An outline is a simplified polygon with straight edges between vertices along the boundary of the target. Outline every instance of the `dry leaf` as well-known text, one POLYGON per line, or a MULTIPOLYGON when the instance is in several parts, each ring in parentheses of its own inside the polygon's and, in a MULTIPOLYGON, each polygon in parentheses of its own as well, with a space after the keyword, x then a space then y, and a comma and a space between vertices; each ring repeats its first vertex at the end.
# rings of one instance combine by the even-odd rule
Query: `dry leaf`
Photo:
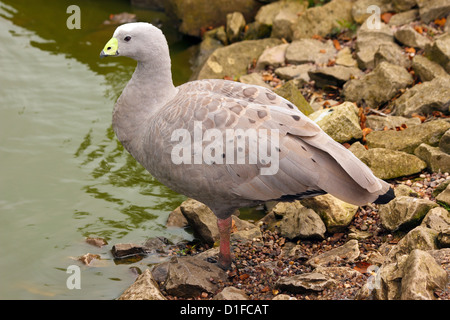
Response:
POLYGON ((381 18, 383 22, 387 24, 387 22, 388 24, 390 20, 394 14, 389 12, 384 12, 386 13, 381 14, 381 18))
POLYGON ((435 24, 439 26, 444 27, 446 23, 446 18, 444 17, 440 19, 436 19, 434 22, 435 24))
POLYGON ((368 268, 372 265, 371 264, 367 262, 362 261, 360 262, 356 262, 354 267, 352 268, 355 270, 361 273, 366 273, 368 268))
POLYGON ((341 46, 338 40, 337 39, 333 39, 333 43, 337 51, 338 49, 338 51, 341 50, 341 46))
POLYGON ((423 34, 424 30, 423 31, 423 27, 419 26, 416 26, 414 27, 415 31, 416 31, 421 34, 423 34))
POLYGON ((240 280, 244 280, 249 278, 249 274, 242 274, 239 276, 240 280))

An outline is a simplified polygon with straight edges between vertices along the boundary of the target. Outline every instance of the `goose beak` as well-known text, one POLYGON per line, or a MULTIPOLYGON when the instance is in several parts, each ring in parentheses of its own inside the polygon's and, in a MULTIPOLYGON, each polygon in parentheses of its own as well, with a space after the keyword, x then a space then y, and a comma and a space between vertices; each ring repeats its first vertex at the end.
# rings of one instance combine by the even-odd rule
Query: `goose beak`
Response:
POLYGON ((109 56, 117 56, 119 55, 118 48, 118 41, 117 39, 113 37, 107 42, 104 48, 101 52, 100 54, 100 58, 103 58, 109 56))

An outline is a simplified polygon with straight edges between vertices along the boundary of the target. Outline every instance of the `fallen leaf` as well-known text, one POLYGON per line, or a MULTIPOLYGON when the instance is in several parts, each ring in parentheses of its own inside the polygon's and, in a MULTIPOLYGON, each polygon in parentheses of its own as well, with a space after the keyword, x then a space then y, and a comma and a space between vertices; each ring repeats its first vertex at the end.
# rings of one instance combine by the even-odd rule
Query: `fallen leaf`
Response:
POLYGON ((418 113, 414 113, 410 116, 418 118, 422 121, 420 122, 424 122, 426 119, 426 117, 422 115, 416 114, 418 113))
POLYGON ((423 31, 424 33, 423 27, 419 26, 415 26, 414 28, 416 32, 417 32, 421 34, 423 34, 423 31))
POLYGON ((349 149, 351 145, 350 144, 346 142, 347 143, 343 143, 343 146, 348 149, 348 147, 349 149))
POLYGON ((415 48, 411 47, 406 47, 405 50, 405 52, 415 54, 416 52, 415 48))
POLYGON ((334 46, 338 51, 342 49, 340 44, 338 40, 337 39, 333 39, 333 42, 334 46))
POLYGON ((261 292, 263 292, 264 293, 269 291, 271 289, 267 286, 265 286, 262 290, 261 288, 261 292))
POLYGON ((278 290, 274 289, 273 288, 272 293, 274 296, 278 294, 280 292, 278 290))
POLYGON ((381 14, 381 18, 383 22, 387 24, 387 22, 388 24, 390 20, 394 14, 389 12, 384 12, 386 13, 381 14))
POLYGON ((319 52, 324 54, 325 52, 326 54, 326 50, 325 49, 321 49, 319 52))
POLYGON ((356 262, 354 267, 352 268, 355 270, 361 273, 366 273, 370 265, 371 267, 371 264, 367 262, 362 261, 360 262, 356 262))
POLYGON ((325 39, 321 36, 316 34, 312 36, 312 38, 318 40, 322 41, 325 39))
POLYGON ((440 19, 437 19, 433 22, 437 25, 441 27, 444 27, 446 23, 446 18, 444 17, 440 19))
POLYGON ((244 280, 249 278, 249 274, 248 274, 244 273, 246 274, 242 274, 239 276, 240 280, 244 280))

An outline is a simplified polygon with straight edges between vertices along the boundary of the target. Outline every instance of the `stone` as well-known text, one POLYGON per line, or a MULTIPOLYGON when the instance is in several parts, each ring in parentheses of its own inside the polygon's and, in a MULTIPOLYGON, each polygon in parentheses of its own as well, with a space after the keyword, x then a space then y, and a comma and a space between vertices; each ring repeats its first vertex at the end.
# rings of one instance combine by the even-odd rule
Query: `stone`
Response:
POLYGON ((446 17, 450 12, 450 3, 446 0, 432 0, 434 1, 426 0, 416 0, 419 7, 420 17, 423 22, 428 23, 435 20, 439 18, 446 17))
POLYGON ((335 63, 336 61, 336 65, 340 65, 348 67, 357 67, 358 65, 357 61, 353 58, 351 51, 349 47, 345 47, 342 49, 337 53, 335 63))
POLYGON ((245 293, 243 290, 233 287, 225 287, 221 292, 214 296, 212 300, 249 300, 249 298, 245 293))
POLYGON ((359 257, 360 253, 358 241, 353 239, 348 241, 343 245, 334 249, 329 250, 315 256, 314 256, 305 263, 314 267, 325 266, 334 262, 345 262, 350 263, 354 261, 355 259, 359 257))
POLYGON ((413 154, 415 150, 422 142, 432 146, 438 146, 440 139, 443 135, 450 127, 450 123, 444 120, 439 119, 423 123, 420 125, 409 127, 400 131, 393 130, 379 131, 373 131, 366 136, 367 144, 369 148, 383 148, 401 151, 408 153, 413 154))
POLYGON ((241 34, 246 24, 245 18, 241 12, 234 12, 226 15, 227 20, 226 23, 226 32, 229 43, 233 43, 239 41, 241 37, 241 34))
POLYGON ((448 76, 443 77, 439 76, 430 81, 424 82, 413 87, 407 90, 398 99, 394 101, 393 106, 395 115, 406 116, 411 116, 414 114, 430 114, 434 111, 440 111, 445 113, 449 113, 450 100, 450 96, 448 93, 448 89, 450 86, 450 77, 448 76))
POLYGON ((253 18, 261 6, 260 2, 253 0, 218 0, 214 1, 206 0, 169 0, 165 2, 165 9, 166 13, 180 21, 179 31, 190 36, 201 37, 202 31, 210 27, 214 28, 226 24, 226 15, 235 12, 241 12, 247 21, 253 20, 253 18))
POLYGON ((256 65, 256 70, 264 70, 268 66, 272 66, 276 68, 281 66, 285 64, 285 57, 287 48, 290 44, 281 44, 279 45, 265 49, 261 55, 258 59, 256 65))
POLYGON ((434 61, 439 64, 450 74, 450 34, 446 33, 441 36, 436 37, 434 43, 430 44, 425 47, 425 54, 430 60, 434 61))
POLYGON ((112 256, 116 259, 120 259, 129 258, 133 256, 139 256, 146 255, 146 251, 144 247, 145 246, 129 243, 118 243, 113 246, 111 250, 112 256))
POLYGON ((378 47, 373 58, 374 67, 384 61, 385 61, 391 64, 401 66, 407 68, 411 65, 410 61, 401 48, 397 44, 393 43, 381 43, 378 47))
POLYGON ((445 204, 448 206, 450 206, 450 184, 448 184, 445 190, 440 193, 436 198, 437 202, 440 202, 445 204))
POLYGON ((416 156, 417 156, 421 159, 427 163, 427 167, 433 172, 450 172, 450 155, 442 151, 437 147, 433 147, 423 143, 417 147, 414 152, 416 156))
POLYGON ((416 0, 393 0, 392 2, 393 8, 395 11, 400 12, 408 10, 416 6, 417 4, 416 0))
POLYGON ((401 151, 391 150, 383 148, 371 148, 356 156, 373 171, 374 175, 381 179, 386 179, 384 180, 415 174, 420 172, 427 167, 425 162, 413 155, 401 151))
POLYGON ((146 269, 135 281, 131 286, 122 293, 118 300, 167 300, 162 294, 158 285, 149 269, 146 269))
POLYGON ((439 148, 444 152, 448 154, 450 154, 450 130, 447 130, 441 138, 439 142, 439 148))
POLYGON ((365 123, 366 127, 370 128, 376 131, 384 130, 385 128, 390 129, 394 129, 404 126, 409 127, 421 124, 421 120, 417 117, 409 118, 398 116, 386 115, 388 116, 368 115, 365 123))
POLYGON ((395 187, 394 192, 396 197, 406 196, 411 197, 415 195, 416 193, 412 188, 403 184, 400 184, 395 187))
POLYGON ((177 207, 176 209, 172 211, 169 215, 166 223, 166 227, 176 227, 183 228, 187 226, 188 225, 188 221, 187 220, 181 211, 181 207, 177 207))
POLYGON ((284 39, 288 41, 292 41, 292 27, 298 18, 299 13, 286 9, 282 9, 275 17, 273 21, 272 31, 270 36, 274 38, 284 39))
POLYGON ((316 87, 322 88, 328 86, 332 86, 343 87, 344 83, 353 78, 359 77, 363 75, 362 71, 355 67, 349 67, 338 65, 328 67, 320 67, 314 70, 308 72, 310 79, 315 81, 316 87))
POLYGON ((398 26, 406 24, 414 21, 418 19, 419 15, 419 10, 417 9, 413 9, 407 11, 396 13, 398 14, 393 15, 388 23, 389 26, 398 26))
POLYGON ((429 200, 406 196, 402 196, 396 198, 387 204, 380 206, 379 214, 381 223, 383 227, 390 231, 403 230, 409 230, 419 225, 425 216, 432 208, 437 207, 436 203, 429 200))
POLYGON ((368 7, 372 5, 376 5, 380 9, 380 13, 392 11, 392 5, 391 1, 385 0, 356 0, 352 8, 352 17, 358 24, 362 24, 367 18, 373 14, 370 10, 368 13, 368 7))
POLYGON ((325 289, 329 288, 335 284, 335 281, 330 279, 319 273, 314 272, 312 273, 305 273, 297 275, 286 277, 281 277, 276 283, 276 288, 285 291, 292 293, 303 293, 309 291, 314 291, 319 292, 325 289))
POLYGON ((198 73, 197 79, 222 79, 226 76, 233 77, 238 77, 247 74, 247 69, 254 59, 257 59, 267 47, 272 47, 281 44, 281 40, 277 39, 262 39, 260 40, 247 40, 239 42, 223 47, 217 49, 209 56, 198 73))
POLYGON ((271 27, 260 23, 256 21, 247 24, 244 30, 243 40, 257 40, 270 37, 271 31, 271 27))
POLYGON ((143 246, 146 253, 166 253, 171 245, 170 241, 166 238, 161 236, 157 237, 154 237, 147 239, 143 246))
POLYGON ((87 253, 77 258, 77 260, 81 262, 86 265, 90 265, 92 261, 96 260, 100 260, 101 259, 100 255, 96 254, 87 253))
POLYGON ((297 300, 297 298, 289 296, 290 295, 284 294, 279 294, 275 296, 272 300, 297 300))
POLYGON ((272 28, 275 19, 280 12, 290 12, 294 14, 300 13, 306 10, 307 5, 303 2, 299 1, 276 1, 269 4, 262 6, 257 13, 255 17, 255 21, 261 24, 272 28))
POLYGON ((291 65, 275 69, 275 73, 279 78, 284 80, 301 79, 301 81, 305 83, 310 81, 309 74, 307 73, 315 68, 315 66, 311 64, 302 64, 300 65, 291 65))
POLYGON ((353 22, 352 11, 353 1, 349 0, 332 0, 324 5, 315 7, 308 8, 304 13, 300 15, 296 22, 292 27, 293 31, 293 40, 305 38, 310 38, 314 35, 318 35, 323 37, 333 32, 337 28, 341 28, 339 21, 345 21, 351 23, 353 22))
POLYGON ((413 79, 410 73, 407 72, 405 68, 382 61, 373 71, 358 79, 353 79, 345 83, 343 92, 346 100, 359 103, 365 101, 367 105, 372 108, 376 108, 380 105, 392 99, 400 90, 405 88, 413 83, 413 79))
POLYGON ((431 209, 426 215, 421 224, 423 226, 430 228, 439 232, 441 232, 447 230, 450 226, 450 212, 443 208, 443 207, 438 206, 436 207, 431 209))
POLYGON ((319 216, 311 209, 305 207, 301 207, 298 211, 285 214, 280 224, 280 232, 281 236, 291 239, 294 239, 298 238, 303 239, 325 239, 324 235, 326 231, 325 225, 319 216))
POLYGON ((426 48, 424 47, 431 42, 427 37, 419 33, 413 28, 410 26, 405 26, 400 28, 396 31, 394 35, 395 39, 404 45, 410 47, 418 48, 422 49, 426 48))
POLYGON ((164 283, 164 287, 167 294, 185 298, 193 298, 199 296, 202 292, 215 293, 219 288, 216 283, 219 281, 226 281, 228 274, 215 264, 205 261, 194 256, 187 256, 185 257, 173 257, 168 264, 168 268, 167 277, 164 283))
POLYGON ((450 228, 447 228, 439 233, 436 240, 439 248, 450 248, 450 228))
POLYGON ((448 276, 446 272, 435 260, 429 253, 421 250, 415 249, 410 254, 403 267, 404 273, 401 283, 401 300, 435 300, 434 291, 437 289, 445 289, 448 280, 448 276))
POLYGON ((275 93, 288 100, 296 106, 301 112, 307 116, 313 112, 313 110, 300 91, 295 84, 294 80, 290 80, 280 87, 274 90, 275 93))
POLYGON ((273 88, 268 84, 264 81, 261 74, 257 72, 254 72, 249 74, 240 76, 239 81, 242 83, 256 85, 264 87, 272 90, 273 88))
POLYGON ((351 222, 356 213, 358 206, 353 205, 345 202, 329 194, 327 194, 301 200, 302 205, 313 210, 319 215, 324 222, 326 226, 328 232, 332 233, 341 232, 346 229, 351 222))
POLYGON ((363 134, 359 123, 358 110, 355 104, 349 102, 345 102, 340 105, 327 109, 321 109, 309 115, 310 119, 316 122, 317 125, 335 140, 341 143, 362 138, 363 134))
POLYGON ((422 82, 430 81, 437 77, 447 77, 447 72, 438 64, 430 60, 426 57, 421 55, 415 55, 412 61, 412 67, 415 73, 419 77, 422 82))
POLYGON ((336 50, 331 40, 328 40, 324 43, 319 40, 315 39, 299 39, 301 40, 296 40, 290 43, 286 51, 286 59, 287 63, 294 64, 312 63, 319 64, 327 64, 330 59, 334 59, 336 54, 336 50))

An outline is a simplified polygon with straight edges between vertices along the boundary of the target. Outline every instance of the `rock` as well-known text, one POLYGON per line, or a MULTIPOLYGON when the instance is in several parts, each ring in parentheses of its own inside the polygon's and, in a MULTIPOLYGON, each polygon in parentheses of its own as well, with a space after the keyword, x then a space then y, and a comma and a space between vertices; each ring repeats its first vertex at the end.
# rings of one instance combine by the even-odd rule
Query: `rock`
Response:
POLYGON ((425 46, 425 54, 430 60, 434 61, 439 64, 450 74, 450 34, 446 33, 444 35, 435 38, 435 40, 432 44, 425 46))
POLYGON ((357 67, 358 65, 357 61, 354 59, 351 53, 351 51, 349 47, 345 47, 337 53, 335 63, 336 61, 336 65, 340 65, 350 67, 357 67))
POLYGON ((440 248, 450 248, 450 228, 447 228, 439 233, 436 240, 437 240, 438 246, 440 248))
POLYGON ((450 184, 448 184, 445 190, 440 193, 436 198, 437 201, 445 204, 448 206, 450 206, 450 184))
POLYGON ((185 34, 196 37, 200 37, 203 29, 204 30, 210 27, 217 27, 226 24, 226 16, 228 13, 241 12, 247 21, 253 20, 254 16, 261 6, 260 2, 253 0, 217 0, 213 1, 207 0, 170 0, 165 3, 166 13, 177 18, 180 22, 179 31, 185 34))
POLYGON ((294 214, 295 214, 299 211, 304 207, 299 200, 296 200, 292 202, 279 202, 269 211, 274 214, 276 218, 280 219, 287 215, 294 214))
POLYGON ((334 280, 329 279, 322 274, 315 272, 311 273, 307 273, 286 277, 282 277, 277 281, 276 286, 278 289, 292 293, 303 293, 307 291, 322 291, 327 288, 329 288, 335 284, 334 280))
POLYGON ((141 8, 145 8, 146 9, 160 11, 164 10, 164 5, 165 1, 163 0, 131 0, 131 5, 134 6, 141 8))
POLYGON ((353 78, 361 77, 363 73, 356 67, 349 67, 336 65, 329 67, 320 67, 314 70, 309 71, 309 75, 310 79, 315 81, 316 87, 322 88, 328 86, 333 86, 342 87, 344 83, 353 78))
POLYGON ((271 27, 262 24, 256 21, 255 21, 247 24, 247 25, 244 29, 243 41, 244 40, 257 40, 270 37, 271 31, 271 27))
POLYGON ((426 48, 424 47, 431 42, 428 38, 423 35, 419 33, 413 28, 410 26, 400 27, 394 34, 395 39, 404 45, 410 47, 418 48, 422 49, 426 48))
POLYGON ((374 60, 375 54, 380 46, 380 45, 385 44, 390 45, 394 45, 394 39, 392 30, 385 23, 380 22, 380 28, 374 28, 368 25, 368 20, 362 24, 357 33, 357 37, 355 45, 356 47, 356 56, 359 69, 370 69, 374 68, 374 60))
POLYGON ((248 40, 235 43, 215 50, 208 58, 198 73, 197 79, 221 79, 227 76, 234 77, 238 77, 247 73, 248 66, 252 63, 253 59, 257 59, 267 47, 272 47, 280 44, 282 40, 276 39, 263 39, 261 40, 248 40))
POLYGON ((426 0, 416 0, 419 7, 420 17, 423 22, 428 23, 435 20, 439 18, 446 17, 450 12, 450 3, 446 0, 436 0, 432 1, 426 0))
POLYGON ((169 215, 166 223, 166 227, 176 227, 183 228, 187 226, 188 225, 188 221, 187 220, 183 214, 180 207, 177 207, 176 209, 172 211, 169 215))
POLYGON ((314 256, 305 263, 314 267, 323 266, 337 261, 344 262, 348 262, 346 263, 353 262, 359 256, 360 252, 357 240, 350 240, 343 245, 337 248, 329 250, 321 254, 314 256))
POLYGON ((439 119, 423 123, 420 125, 409 127, 400 131, 393 130, 379 131, 373 131, 366 136, 368 148, 383 148, 401 151, 413 154, 414 151, 422 142, 432 146, 437 146, 441 137, 450 127, 450 125, 447 121, 439 119))
POLYGON ((165 290, 169 295, 185 298, 193 298, 199 296, 202 292, 212 293, 216 292, 219 287, 214 283, 218 281, 225 281, 227 278, 227 274, 220 268, 216 264, 210 263, 200 259, 195 256, 187 256, 185 257, 173 257, 168 265, 168 270, 167 277, 164 284, 165 290))
POLYGON ((301 82, 305 83, 310 81, 309 75, 308 72, 316 68, 315 67, 315 66, 311 64, 303 64, 299 65, 291 65, 284 67, 282 67, 275 69, 275 73, 279 78, 284 80, 301 79, 301 82))
POLYGON ((301 200, 302 205, 313 210, 319 215, 324 222, 326 226, 328 232, 333 233, 340 232, 344 230, 349 225, 353 218, 356 213, 358 206, 353 205, 342 201, 328 194, 327 194, 301 200))
POLYGON ((385 205, 381 205, 379 210, 380 220, 383 227, 390 231, 403 230, 409 230, 419 225, 425 216, 432 208, 437 207, 436 203, 432 201, 424 199, 410 197, 408 196, 397 197, 397 198, 385 205))
POLYGON ((411 9, 413 10, 403 11, 405 12, 400 12, 392 16, 388 24, 390 26, 398 26, 406 24, 414 21, 418 19, 419 15, 419 10, 417 9, 411 9))
POLYGON ((117 300, 167 300, 162 294, 157 283, 153 277, 149 269, 146 269, 135 281, 128 289, 127 288, 117 300))
POLYGON ((116 259, 120 259, 127 258, 134 256, 139 256, 146 255, 146 251, 144 246, 130 243, 118 243, 113 246, 111 252, 112 253, 114 258, 116 259))
POLYGON ((259 10, 255 17, 255 21, 259 23, 272 29, 273 24, 275 19, 280 12, 289 12, 295 15, 304 11, 307 7, 306 3, 298 1, 275 1, 275 2, 262 6, 259 10))
POLYGON ((247 296, 243 290, 233 287, 225 287, 221 292, 214 296, 215 297, 211 300, 249 300, 248 296, 247 296))
POLYGON ((169 261, 166 261, 155 265, 151 270, 152 275, 154 280, 158 283, 160 283, 160 284, 164 282, 167 276, 169 261))
POLYGON ((385 61, 391 64, 401 66, 408 69, 410 65, 410 61, 401 48, 397 44, 393 43, 383 43, 378 46, 377 52, 376 50, 373 60, 374 66, 376 66, 382 62, 385 61))
POLYGON ((198 47, 198 51, 195 58, 192 63, 192 69, 193 71, 190 79, 193 80, 197 79, 200 71, 203 67, 205 63, 211 55, 216 49, 224 47, 224 42, 226 45, 227 40, 223 25, 222 27, 217 28, 206 33, 204 38, 198 47), (221 34, 223 30, 223 35, 221 34), (224 36, 224 39, 221 37, 224 36))
POLYGON ((414 190, 408 186, 407 186, 403 184, 400 184, 395 187, 394 192, 396 197, 406 196, 411 197, 415 195, 416 194, 414 190))
POLYGON ((421 159, 427 163, 427 167, 433 172, 450 172, 450 155, 442 151, 437 147, 433 147, 423 143, 417 147, 414 152, 416 156, 417 156, 421 159))
POLYGON ((325 225, 319 216, 311 209, 305 207, 301 207, 301 208, 294 212, 290 212, 287 214, 285 214, 280 224, 280 232, 281 236, 286 237, 290 239, 294 239, 298 238, 303 239, 324 239, 324 235, 326 231, 325 225))
POLYGON ((297 300, 297 298, 289 296, 290 295, 284 294, 279 294, 275 296, 272 300, 297 300))
POLYGON ((344 102, 343 104, 327 109, 318 110, 309 115, 310 119, 316 122, 321 128, 323 130, 335 140, 341 143, 356 139, 360 139, 363 135, 359 122, 358 111, 356 105, 350 102, 344 102))
POLYGON ((411 252, 403 267, 404 273, 401 283, 401 300, 434 300, 434 291, 439 288, 441 289, 445 289, 448 279, 447 273, 442 268, 428 252, 416 249, 411 252))
POLYGON ((408 90, 393 103, 395 115, 410 116, 413 114, 429 114, 435 111, 440 111, 446 113, 449 111, 450 100, 450 96, 448 93, 448 89, 450 85, 450 77, 446 76, 447 77, 437 77, 432 80, 416 85, 408 90))
POLYGON ((234 12, 226 15, 226 32, 229 43, 233 43, 239 41, 241 37, 241 34, 246 24, 245 18, 241 12, 234 12))
MULTIPOLYGON (((292 27, 297 20, 299 13, 286 9, 282 9, 275 17, 273 21, 272 31, 270 36, 274 38, 284 39, 288 41, 292 41, 292 27)), ((293 3, 300 3, 298 2, 290 2, 293 3)))
POLYGON ((416 75, 420 78, 422 82, 429 81, 433 80, 434 78, 444 76, 442 77, 447 77, 446 71, 438 64, 421 55, 415 55, 412 61, 412 67, 416 75))
POLYGON ((101 259, 100 255, 96 254, 87 253, 77 258, 77 260, 82 262, 82 263, 86 265, 90 265, 90 263, 94 260, 99 260, 101 259))
POLYGON ((441 138, 439 143, 439 147, 442 151, 448 153, 446 154, 450 154, 450 130, 447 130, 441 138))
POLYGON ((398 12, 405 11, 410 9, 416 6, 417 4, 416 0, 393 0, 392 3, 394 10, 398 12))
POLYGON ((290 43, 286 51, 286 59, 287 63, 294 64, 312 63, 319 64, 327 64, 330 59, 334 59, 336 54, 336 50, 331 40, 327 40, 327 41, 323 43, 319 40, 313 39, 299 39, 301 40, 296 40, 290 43))
POLYGON ((443 207, 438 206, 436 207, 431 209, 426 215, 421 224, 423 226, 437 231, 440 232, 447 230, 450 226, 450 212, 443 208, 443 207))
POLYGON ((242 83, 256 85, 264 87, 269 89, 273 89, 271 86, 264 81, 261 74, 256 72, 254 72, 246 75, 242 75, 239 79, 240 82, 242 83))
POLYGON ((155 237, 147 239, 143 246, 146 253, 166 253, 171 245, 170 242, 167 238, 161 236, 159 237, 155 237))
POLYGON ((86 241, 86 243, 93 245, 100 248, 108 244, 106 240, 102 238, 96 237, 87 237, 85 241, 86 241))
POLYGON ((383 179, 391 179, 421 172, 427 166, 425 162, 415 156, 404 152, 382 148, 371 148, 356 156, 369 167, 378 178, 383 179))
POLYGON ((313 112, 313 110, 300 91, 295 84, 294 80, 290 80, 280 87, 274 90, 275 93, 288 100, 296 106, 301 112, 307 116, 313 112))
POLYGON ((417 117, 411 118, 406 118, 406 117, 387 115, 389 116, 367 115, 365 125, 367 127, 377 131, 384 130, 385 128, 390 129, 394 129, 398 127, 402 127, 404 124, 407 127, 409 127, 421 124, 421 120, 417 117))
POLYGON ((353 1, 349 0, 333 0, 322 6, 312 7, 308 9, 298 18, 296 23, 292 26, 293 32, 293 40, 304 38, 310 38, 314 35, 325 36, 328 34, 332 33, 335 28, 340 28, 339 21, 346 21, 350 23, 353 22, 352 11, 353 1))
POLYGON ((391 1, 385 0, 356 0, 352 8, 352 14, 353 18, 358 24, 362 24, 367 18, 373 14, 372 12, 368 11, 368 7, 372 5, 376 5, 380 9, 380 13, 392 11, 392 5, 391 1))
POLYGON ((213 212, 207 206, 200 202, 193 199, 188 199, 180 205, 181 211, 196 234, 204 241, 211 246, 218 238, 219 233, 217 225, 217 219, 213 212))
POLYGON ((343 87, 344 91, 343 92, 346 100, 360 103, 364 100, 368 106, 372 108, 376 108, 380 105, 388 101, 396 95, 400 89, 404 89, 409 85, 413 83, 413 78, 403 67, 391 64, 387 62, 380 62, 373 71, 358 79, 353 79, 347 82, 343 87))
POLYGON ((276 68, 284 65, 285 61, 285 57, 287 48, 290 44, 282 44, 269 48, 265 49, 261 55, 258 59, 256 65, 256 70, 264 70, 268 66, 272 66, 276 68))

